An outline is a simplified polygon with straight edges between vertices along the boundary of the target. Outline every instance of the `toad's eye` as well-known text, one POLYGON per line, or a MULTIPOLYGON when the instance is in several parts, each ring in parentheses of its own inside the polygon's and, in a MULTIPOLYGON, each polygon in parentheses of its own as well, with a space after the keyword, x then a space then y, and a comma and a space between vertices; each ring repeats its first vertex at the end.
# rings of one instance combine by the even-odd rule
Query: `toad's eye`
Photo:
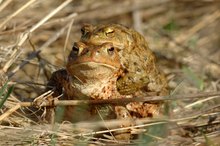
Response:
POLYGON ((115 48, 113 47, 111 47, 107 49, 107 51, 109 55, 113 55, 114 53, 115 48))
POLYGON ((85 36, 89 31, 85 28, 81 28, 81 32, 82 36, 85 36))
POLYGON ((72 47, 71 55, 76 56, 80 55, 79 54, 79 48, 75 46, 72 47))
POLYGON ((81 29, 81 30, 82 37, 86 37, 85 36, 93 31, 93 26, 89 24, 84 24, 84 25, 81 29))
POLYGON ((104 31, 106 36, 111 37, 114 35, 114 29, 112 28, 106 28, 104 31))
POLYGON ((84 43, 80 42, 75 42, 72 48, 71 55, 72 56, 78 56, 82 55, 82 53, 85 49, 86 45, 84 43))
POLYGON ((85 35, 85 29, 83 28, 81 28, 81 34, 84 35, 85 35))

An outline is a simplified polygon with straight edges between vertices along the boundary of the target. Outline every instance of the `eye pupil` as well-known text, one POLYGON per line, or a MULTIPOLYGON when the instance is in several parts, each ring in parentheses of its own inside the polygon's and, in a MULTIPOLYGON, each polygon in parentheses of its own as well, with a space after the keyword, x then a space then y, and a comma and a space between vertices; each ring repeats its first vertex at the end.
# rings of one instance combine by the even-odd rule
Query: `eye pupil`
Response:
POLYGON ((107 50, 108 52, 108 54, 113 55, 114 51, 114 49, 116 48, 112 47, 107 50))
POLYGON ((113 37, 114 35, 114 30, 110 28, 109 28, 105 30, 105 35, 109 37, 113 37))
POLYGON ((114 51, 114 47, 110 47, 112 48, 109 48, 109 51, 114 51))
POLYGON ((81 34, 84 35, 85 35, 85 29, 83 27, 81 30, 81 34))
POLYGON ((72 51, 73 55, 78 55, 79 49, 80 48, 78 48, 74 46, 73 45, 72 51))

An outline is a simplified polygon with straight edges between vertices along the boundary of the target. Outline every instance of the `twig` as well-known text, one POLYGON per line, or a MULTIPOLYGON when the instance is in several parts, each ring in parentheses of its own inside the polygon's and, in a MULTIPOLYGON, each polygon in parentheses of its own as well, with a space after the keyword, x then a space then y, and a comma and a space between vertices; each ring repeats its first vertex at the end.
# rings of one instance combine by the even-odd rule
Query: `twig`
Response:
POLYGON ((21 107, 21 105, 20 104, 16 104, 15 106, 10 109, 6 112, 1 115, 0 117, 0 121, 2 121, 2 120, 10 115, 21 107))
MULTIPOLYGON (((172 100, 192 100, 192 99, 208 97, 213 96, 220 96, 220 92, 208 92, 204 93, 200 93, 187 95, 173 95, 169 97, 167 96, 155 96, 143 97, 127 98, 115 99, 97 100, 58 100, 54 100, 54 105, 57 106, 62 106, 75 105, 92 104, 90 105, 103 104, 109 104, 120 105, 125 104, 131 102, 156 102, 172 100)), ((46 105, 45 105, 43 106, 48 106, 46 105)))
POLYGON ((0 29, 9 21, 14 17, 24 10, 29 6, 35 2, 37 0, 31 0, 29 1, 19 9, 6 18, 0 25, 0 29))
POLYGON ((3 4, 0 5, 0 13, 6 6, 7 8, 7 5, 11 3, 13 0, 5 0, 3 4))
MULTIPOLYGON (((187 95, 173 95, 169 97, 167 96, 156 96, 142 97, 128 98, 114 99, 96 100, 59 100, 56 98, 54 98, 54 100, 52 104, 48 102, 41 104, 41 106, 68 106, 83 105, 87 104, 92 105, 108 104, 121 105, 126 104, 132 102, 158 102, 172 100, 190 100, 200 98, 215 96, 220 96, 220 92, 207 92, 203 93, 199 93, 187 95)), ((39 106, 32 102, 23 102, 19 103, 22 107, 35 106, 39 106)))
POLYGON ((63 49, 64 53, 63 52, 64 57, 63 55, 64 59, 63 57, 64 63, 66 63, 66 59, 67 57, 66 56, 67 44, 69 40, 72 27, 74 20, 73 18, 69 24, 66 37, 64 47, 63 49))
MULTIPOLYGON (((216 98, 220 98, 217 96, 213 96, 211 97, 197 101, 187 105, 183 108, 188 109, 198 104, 200 104, 207 101, 212 100, 216 98)), ((182 109, 177 109, 172 112, 176 112, 182 109)))
MULTIPOLYGON (((46 130, 48 132, 52 134, 56 134, 56 135, 60 136, 64 134, 68 134, 69 135, 68 131, 72 131, 73 130, 81 132, 78 134, 71 134, 71 136, 75 137, 80 136, 84 136, 97 134, 101 134, 103 133, 129 129, 141 128, 150 126, 155 125, 170 123, 174 123, 175 121, 178 125, 182 126, 186 126, 184 125, 184 121, 188 121, 197 118, 203 115, 196 115, 192 116, 189 116, 184 118, 172 119, 162 118, 158 119, 154 118, 150 118, 134 119, 130 120, 126 119, 122 119, 106 120, 104 125, 103 121, 87 122, 83 122, 72 124, 61 124, 59 130, 53 131, 46 128, 52 126, 45 125, 39 129, 40 126, 39 125, 35 128, 27 128, 26 126, 25 130, 29 130, 37 132, 42 132, 46 130), (94 132, 85 132, 81 133, 82 129, 87 129, 85 130, 91 131, 92 129, 101 128, 99 127, 104 127, 107 126, 114 129, 109 130, 105 130, 94 132), (120 128, 116 128, 114 127, 118 127, 122 124, 120 123, 134 123, 135 126, 132 126, 120 128), (74 129, 72 129, 70 128, 74 127, 74 129), (63 132, 65 131, 66 133, 63 132)), ((13 129, 22 130, 23 128, 18 127, 0 126, 4 128, 13 129)), ((216 121, 212 124, 218 124, 219 122, 220 121, 216 121)), ((202 125, 197 125, 199 126, 201 126, 202 125)), ((205 116, 208 117, 208 115, 205 116)), ((192 125, 195 126, 197 126, 196 125, 192 125)))
POLYGON ((30 31, 31 32, 35 31, 35 30, 49 19, 52 17, 58 12, 66 6, 71 2, 73 1, 71 0, 67 0, 63 2, 60 6, 55 9, 50 13, 46 16, 40 21, 31 28, 30 31))
POLYGON ((63 34, 69 25, 69 23, 67 24, 58 31, 49 39, 39 48, 35 51, 33 52, 16 67, 11 71, 8 75, 9 78, 13 76, 17 71, 21 69, 33 59, 39 55, 42 50, 47 47, 52 43, 57 40, 60 36, 61 35, 63 34))
POLYGON ((201 93, 186 95, 172 95, 171 97, 163 96, 156 96, 142 97, 128 98, 116 99, 96 100, 59 100, 56 98, 54 98, 52 102, 45 100, 47 98, 44 96, 51 96, 51 92, 47 92, 39 97, 38 97, 40 101, 37 100, 36 102, 21 102, 7 112, 0 116, 0 121, 18 109, 18 108, 23 107, 38 106, 36 107, 53 106, 66 106, 85 105, 95 105, 106 104, 123 105, 127 103, 134 102, 158 102, 170 100, 192 100, 192 99, 208 97, 213 96, 220 96, 220 92, 211 92, 201 93), (43 101, 42 98, 45 98, 43 101), (42 103, 41 101, 42 99, 42 103))
MULTIPOLYGON (((145 124, 141 125, 132 126, 120 128, 111 129, 109 130, 105 130, 93 132, 84 133, 76 134, 71 135, 74 136, 83 136, 92 135, 101 134, 109 132, 113 132, 118 131, 127 130, 137 128, 141 128, 150 126, 154 125, 158 125, 168 123, 167 121, 157 121, 159 122, 145 124)), ((122 122, 118 122, 119 126, 121 123, 122 122)), ((140 120, 135 120, 138 121, 140 120)))
MULTIPOLYGON (((52 17, 58 12, 66 6, 71 2, 73 1, 71 0, 67 0, 65 1, 50 13, 42 19, 40 20, 42 21, 40 21, 32 27, 31 28, 31 29, 26 32, 25 32, 20 36, 22 36, 19 40, 12 54, 16 54, 18 55, 14 55, 14 57, 12 57, 12 59, 11 59, 7 62, 6 62, 4 67, 3 69, 6 73, 8 69, 14 61, 16 59, 13 59, 13 58, 17 58, 15 57, 19 55, 16 53, 19 52, 20 48, 23 44, 28 38, 31 32, 32 33, 34 31, 43 24, 49 19, 52 17)), ((1 25, 0 23, 0 27, 1 29, 1 25)))

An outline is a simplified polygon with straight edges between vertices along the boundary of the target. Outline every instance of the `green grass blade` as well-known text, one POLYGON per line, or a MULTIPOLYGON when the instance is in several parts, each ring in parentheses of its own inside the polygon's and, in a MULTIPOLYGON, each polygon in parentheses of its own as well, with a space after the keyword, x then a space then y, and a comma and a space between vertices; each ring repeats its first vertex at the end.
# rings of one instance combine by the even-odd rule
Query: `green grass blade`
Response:
MULTIPOLYGON (((8 91, 3 98, 0 103, 0 110, 2 108, 5 102, 10 95, 14 88, 13 84, 11 87, 9 87, 8 91)), ((5 89, 2 89, 4 90, 0 90, 3 91, 1 93, 1 97, 5 89)), ((4 88, 5 84, 3 87, 4 88)), ((6 82, 6 84, 7 84, 7 83, 6 82)), ((7 88, 7 85, 6 86, 7 88)))
POLYGON ((6 82, 0 90, 0 98, 2 96, 8 85, 8 82, 6 82))

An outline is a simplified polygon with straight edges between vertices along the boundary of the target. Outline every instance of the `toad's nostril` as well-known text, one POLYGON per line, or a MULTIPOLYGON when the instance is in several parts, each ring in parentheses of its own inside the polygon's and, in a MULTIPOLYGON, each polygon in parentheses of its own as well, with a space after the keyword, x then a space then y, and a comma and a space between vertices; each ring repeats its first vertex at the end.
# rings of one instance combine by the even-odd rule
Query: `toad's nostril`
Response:
POLYGON ((95 53, 95 55, 99 55, 100 54, 100 50, 97 50, 95 53))
POLYGON ((115 48, 113 47, 109 48, 108 47, 107 51, 109 55, 113 55, 114 53, 115 48))

